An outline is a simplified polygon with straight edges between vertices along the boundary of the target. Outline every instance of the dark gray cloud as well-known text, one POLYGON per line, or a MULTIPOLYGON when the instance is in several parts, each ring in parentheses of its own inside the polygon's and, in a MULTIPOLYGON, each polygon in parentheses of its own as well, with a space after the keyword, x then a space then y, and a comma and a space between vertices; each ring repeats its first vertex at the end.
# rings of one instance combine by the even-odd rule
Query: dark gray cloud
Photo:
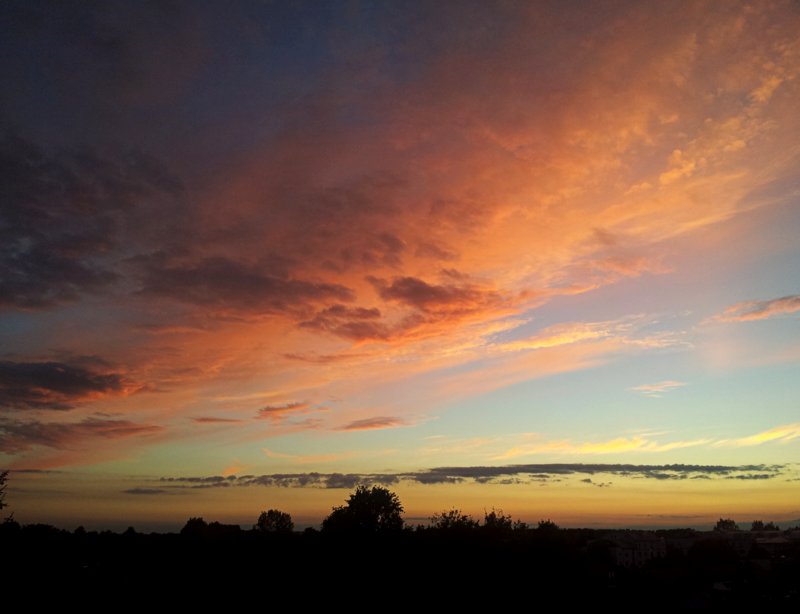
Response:
POLYGON ((139 495, 152 495, 171 494, 175 494, 175 491, 165 490, 167 489, 149 488, 132 488, 126 490, 120 491, 124 494, 139 495))
MULTIPOLYGON (((3 205, 0 209, 0 309, 41 309, 78 299, 81 295, 106 289, 120 279, 117 248, 127 240, 126 233, 136 232, 142 248, 159 227, 170 226, 164 215, 163 200, 173 200, 181 192, 181 185, 157 161, 138 152, 106 157, 92 151, 74 151, 51 154, 16 136, 4 135, 0 140, 0 187, 3 205)), ((138 247, 128 244, 127 249, 138 247)))
POLYGON ((750 473, 748 474, 743 474, 731 475, 727 476, 727 479, 748 480, 758 480, 771 479, 777 477, 778 474, 770 473, 764 473, 756 474, 750 473))
POLYGON ((590 478, 587 478, 580 480, 583 483, 602 488, 611 486, 613 482, 597 482, 590 478))
POLYGON ((341 285, 281 277, 265 271, 259 265, 240 262, 223 257, 206 258, 195 262, 171 263, 161 254, 143 261, 144 271, 143 290, 145 294, 161 296, 199 306, 267 314, 274 313, 302 313, 310 304, 328 301, 354 301, 353 290, 341 285))
POLYGON ((0 361, 0 410, 37 409, 68 410, 86 400, 102 395, 120 393, 125 389, 126 383, 125 378, 119 373, 95 371, 90 368, 53 361, 49 362, 22 362, 0 361))
POLYGON ((456 285, 452 284, 440 285, 430 284, 421 279, 414 277, 396 277, 390 283, 383 279, 369 277, 368 281, 376 288, 383 299, 396 301, 418 309, 422 311, 469 311, 498 299, 496 293, 468 285, 456 285))
MULTIPOLYGON (((159 481, 177 488, 213 488, 224 484, 228 486, 265 486, 327 488, 351 488, 360 483, 396 484, 403 481, 429 485, 460 483, 470 481, 481 484, 529 485, 535 483, 564 481, 565 476, 602 475, 662 480, 667 479, 755 479, 768 479, 782 475, 786 469, 786 465, 749 465, 733 466, 711 465, 683 465, 579 464, 545 464, 433 468, 416 472, 359 474, 323 473, 317 472, 234 476, 188 477, 162 477, 159 481)), ((610 487, 612 482, 595 480, 591 477, 584 477, 579 481, 599 487, 610 487)))
POLYGON ((161 481, 166 482, 178 482, 192 484, 219 484, 237 480, 236 476, 223 476, 217 475, 215 476, 205 476, 201 477, 197 476, 192 477, 172 478, 161 478, 161 481))
POLYGON ((90 439, 119 439, 132 437, 153 435, 162 432, 164 428, 157 425, 136 423, 126 420, 104 420, 93 418, 88 418, 79 422, 51 422, 7 420, 0 421, 0 452, 15 453, 27 450, 35 446, 41 446, 65 450, 76 449, 90 439))

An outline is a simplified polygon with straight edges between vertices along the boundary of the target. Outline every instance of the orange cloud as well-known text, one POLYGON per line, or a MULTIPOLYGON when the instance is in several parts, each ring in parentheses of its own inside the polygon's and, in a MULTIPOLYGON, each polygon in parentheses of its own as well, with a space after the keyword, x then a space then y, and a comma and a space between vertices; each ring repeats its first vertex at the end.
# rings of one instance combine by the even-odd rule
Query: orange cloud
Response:
MULTIPOLYGON (((0 367, 0 404, 15 409, 67 409, 103 399, 130 420, 142 409, 149 424, 222 422, 225 411, 254 412, 275 425, 336 398, 334 423, 359 428, 397 426, 407 419, 400 404, 380 409, 389 416, 357 419, 370 404, 352 400, 413 377, 427 377, 431 386, 416 393, 429 406, 533 378, 603 364, 618 354, 681 346, 680 334, 647 332, 632 320, 557 323, 523 340, 513 328, 550 300, 568 300, 629 278, 671 273, 675 239, 705 241, 724 221, 772 202, 753 195, 795 173, 800 73, 797 12, 787 4, 717 7, 689 2, 681 13, 650 3, 615 7, 608 18, 536 4, 513 6, 503 37, 483 25, 494 10, 453 11, 446 3, 429 8, 438 19, 414 21, 412 41, 441 40, 397 81, 380 61, 383 54, 364 54, 357 67, 333 53, 324 81, 306 80, 306 94, 277 109, 248 97, 248 125, 209 125, 209 134, 248 134, 246 148, 219 148, 225 155, 161 152, 178 161, 171 170, 144 156, 105 159, 50 153, 30 142, 3 141, 3 152, 20 180, 11 208, 20 227, 11 229, 0 266, 9 266, 6 308, 41 310, 84 299, 104 317, 75 318, 71 327, 43 316, 14 350, 22 355, 67 346, 74 354, 110 356, 124 371, 53 360, 58 369, 29 357, 0 367), (41 187, 61 185, 60 176, 73 178, 61 195, 41 187), (145 401, 130 381, 147 382, 145 401), (174 178, 185 170, 187 185, 174 178), (101 169, 114 170, 106 182, 101 169)), ((720 320, 752 320, 798 311, 798 296, 734 305, 720 320)), ((163 111, 163 126, 186 115, 177 107, 163 111)), ((668 389, 668 381, 636 388, 651 395, 668 389)), ((617 447, 640 449, 649 441, 622 439, 617 447)), ((110 132, 107 140, 129 141, 110 132)))
POLYGON ((290 415, 297 414, 304 414, 321 411, 325 411, 327 408, 303 401, 305 402, 292 402, 279 405, 267 405, 258 410, 256 418, 269 420, 275 423, 281 422, 290 415))
POLYGON ((239 419, 224 418, 222 417, 207 416, 202 417, 197 417, 191 418, 192 421, 199 424, 227 424, 240 423, 243 421, 239 419))
POLYGON ((94 439, 109 439, 114 440, 135 437, 145 437, 164 432, 164 427, 158 425, 137 423, 128 420, 88 418, 78 422, 43 422, 36 420, 27 421, 15 420, 5 420, 0 423, 0 451, 13 454, 35 447, 44 447, 56 449, 74 449, 94 439))
POLYGON ((790 295, 775 299, 760 301, 746 301, 735 304, 725 309, 723 313, 712 318, 712 321, 731 322, 740 322, 767 319, 779 315, 791 314, 800 311, 800 295, 790 295))
POLYGON ((348 431, 361 430, 370 430, 392 428, 409 425, 407 421, 397 417, 387 416, 377 416, 379 417, 367 418, 353 421, 342 426, 338 430, 348 431))

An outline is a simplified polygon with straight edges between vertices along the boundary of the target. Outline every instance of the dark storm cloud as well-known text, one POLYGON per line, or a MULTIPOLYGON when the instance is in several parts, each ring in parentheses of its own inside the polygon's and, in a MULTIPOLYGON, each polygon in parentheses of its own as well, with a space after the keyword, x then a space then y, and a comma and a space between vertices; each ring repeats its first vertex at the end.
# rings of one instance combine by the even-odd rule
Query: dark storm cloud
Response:
POLYGON ((58 449, 73 449, 91 439, 101 438, 108 439, 118 439, 156 434, 164 430, 162 426, 135 423, 127 420, 105 420, 89 418, 74 423, 8 420, 0 421, 0 452, 15 453, 27 450, 34 446, 43 446, 58 449))
MULTIPOLYGON (((782 475, 787 467, 783 465, 747 465, 737 466, 701 465, 557 464, 490 466, 434 468, 415 472, 372 474, 305 473, 234 476, 188 477, 163 477, 158 481, 170 483, 179 488, 212 488, 224 483, 231 486, 264 486, 330 488, 350 488, 363 483, 377 483, 387 485, 408 482, 428 485, 460 483, 470 481, 480 484, 528 485, 535 483, 563 481, 565 475, 609 475, 660 480, 667 479, 768 479, 782 475)), ((587 476, 579 481, 602 488, 612 486, 610 481, 596 481, 587 476)))
POLYGON ((71 409, 82 402, 98 396, 124 392, 126 382, 121 374, 95 371, 81 366, 70 365, 60 362, 22 362, 0 361, 0 410, 37 409, 66 410, 71 409))
POLYGON ((140 249, 159 234, 155 228, 169 226, 163 211, 157 223, 153 218, 153 208, 164 199, 172 200, 181 190, 180 184, 157 161, 137 152, 111 157, 88 151, 73 151, 50 154, 27 141, 7 133, 0 141, 0 187, 3 205, 0 209, 0 309, 41 309, 77 299, 83 294, 105 290, 121 277, 116 260, 117 250, 131 232, 137 235, 140 249))

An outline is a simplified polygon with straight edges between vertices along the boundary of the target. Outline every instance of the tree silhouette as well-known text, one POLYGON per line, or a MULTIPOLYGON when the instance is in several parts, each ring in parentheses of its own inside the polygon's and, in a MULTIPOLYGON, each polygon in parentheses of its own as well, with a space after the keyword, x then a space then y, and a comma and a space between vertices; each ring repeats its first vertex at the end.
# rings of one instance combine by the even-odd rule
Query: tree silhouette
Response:
POLYGON ((450 510, 431 516, 431 528, 449 531, 470 531, 479 527, 479 522, 473 519, 470 515, 464 514, 458 509, 454 508, 450 510))
MULTIPOLYGON (((8 470, 0 471, 0 511, 8 505, 5 501, 8 470)), ((4 519, 8 522, 12 521, 13 513, 4 519)))
POLYGON ((484 511, 484 522, 481 528, 486 531, 493 533, 505 533, 513 530, 514 524, 510 515, 505 515, 502 510, 497 511, 493 508, 491 512, 484 511))
POLYGON ((205 534, 208 528, 208 523, 201 517, 190 517, 180 532, 181 535, 198 537, 205 534))
POLYGON ((778 531, 781 529, 773 522, 769 522, 765 524, 762 520, 753 520, 750 530, 753 531, 778 531))
POLYGON ((258 531, 266 533, 277 533, 282 534, 291 533, 294 529, 294 524, 290 514, 275 509, 271 509, 267 511, 262 511, 258 518, 257 522, 254 528, 258 531))
POLYGON ((8 505, 5 502, 5 495, 6 483, 8 472, 7 470, 4 471, 0 472, 0 510, 1 510, 8 505))
POLYGON ((549 519, 545 520, 543 519, 538 522, 537 530, 544 533, 553 533, 558 531, 560 529, 556 523, 549 519))
POLYGON ((323 520, 322 527, 323 532, 375 533, 379 532, 396 531, 403 529, 403 520, 401 516, 403 508, 397 495, 385 488, 378 486, 359 485, 349 497, 345 505, 334 507, 330 515, 323 520))

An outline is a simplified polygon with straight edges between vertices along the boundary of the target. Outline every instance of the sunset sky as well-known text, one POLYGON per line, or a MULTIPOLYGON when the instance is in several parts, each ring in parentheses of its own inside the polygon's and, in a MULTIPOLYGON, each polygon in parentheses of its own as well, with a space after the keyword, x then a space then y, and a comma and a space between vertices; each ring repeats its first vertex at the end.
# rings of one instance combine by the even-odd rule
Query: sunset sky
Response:
POLYGON ((800 524, 800 5, 796 2, 110 2, 5 0, 0 6, 0 468, 10 468, 7 502, 17 521, 95 528, 177 529, 189 516, 252 525, 261 509, 289 511, 298 525, 316 525, 359 482, 383 483, 399 494, 411 523, 453 506, 479 517, 494 506, 528 522, 548 517, 565 526, 710 526, 719 516, 800 524))

